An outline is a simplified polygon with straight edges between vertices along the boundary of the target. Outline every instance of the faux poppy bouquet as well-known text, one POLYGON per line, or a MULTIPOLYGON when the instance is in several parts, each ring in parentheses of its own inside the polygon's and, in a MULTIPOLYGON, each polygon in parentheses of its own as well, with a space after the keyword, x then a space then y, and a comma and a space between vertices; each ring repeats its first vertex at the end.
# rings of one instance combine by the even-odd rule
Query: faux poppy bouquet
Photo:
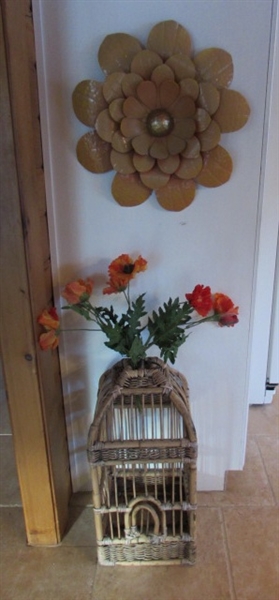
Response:
MULTIPOLYGON (((145 293, 141 294, 133 301, 130 295, 130 283, 139 273, 147 269, 147 261, 139 255, 135 261, 127 254, 122 254, 108 265, 108 284, 103 290, 103 294, 124 294, 127 310, 120 315, 116 313, 114 307, 95 306, 91 301, 94 284, 92 279, 79 279, 67 284, 61 296, 68 302, 63 310, 71 310, 80 315, 87 321, 95 324, 97 328, 89 328, 94 331, 98 330, 103 332, 106 337, 105 345, 111 349, 130 359, 132 365, 135 369, 147 356, 148 350, 154 345, 160 349, 160 356, 165 362, 169 361, 174 364, 179 347, 186 341, 190 329, 203 323, 211 321, 216 322, 221 326, 234 326, 238 321, 238 308, 228 296, 222 293, 212 293, 210 287, 198 284, 191 293, 186 293, 183 302, 178 298, 171 298, 155 311, 148 315, 145 306, 145 293)), ((65 330, 61 328, 56 308, 44 309, 37 321, 43 326, 45 331, 40 335, 39 342, 43 350, 54 349, 58 346, 60 333, 65 330)))

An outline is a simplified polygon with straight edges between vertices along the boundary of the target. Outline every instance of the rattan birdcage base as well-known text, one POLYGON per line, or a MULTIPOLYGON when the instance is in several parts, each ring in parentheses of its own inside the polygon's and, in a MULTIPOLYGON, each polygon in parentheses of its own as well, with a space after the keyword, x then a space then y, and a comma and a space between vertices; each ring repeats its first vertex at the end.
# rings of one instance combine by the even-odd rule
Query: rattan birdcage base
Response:
POLYGON ((133 566, 142 565, 150 566, 176 564, 195 565, 196 549, 195 541, 188 541, 178 540, 176 541, 167 541, 156 544, 145 543, 125 544, 120 544, 114 543, 107 545, 102 545, 97 548, 98 558, 99 564, 104 566, 121 565, 133 566))
POLYGON ((166 565, 173 564, 194 565, 196 555, 196 478, 197 438, 190 410, 187 381, 178 371, 166 365, 158 358, 149 358, 141 369, 133 369, 125 358, 103 374, 99 383, 98 398, 94 420, 89 431, 87 452, 92 474, 93 503, 99 565, 166 565))

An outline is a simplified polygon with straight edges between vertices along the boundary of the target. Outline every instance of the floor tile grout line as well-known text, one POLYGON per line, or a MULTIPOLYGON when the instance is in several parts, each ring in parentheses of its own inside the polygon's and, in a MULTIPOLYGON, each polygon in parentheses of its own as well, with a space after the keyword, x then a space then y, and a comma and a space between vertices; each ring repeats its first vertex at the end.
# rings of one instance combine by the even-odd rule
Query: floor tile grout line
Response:
MULTIPOLYGON (((223 504, 217 502, 205 504, 202 504, 198 503, 198 507, 199 509, 206 508, 218 508, 222 509, 243 508, 251 508, 249 509, 258 508, 269 508, 274 507, 274 502, 264 502, 264 503, 259 501, 258 503, 246 502, 241 502, 221 503, 223 504)), ((277 505, 278 503, 276 500, 275 504, 277 505)))
POLYGON ((19 508, 23 509, 23 505, 18 503, 12 504, 5 504, 0 503, 0 509, 5 508, 19 508))
POLYGON ((95 565, 94 573, 93 577, 92 582, 90 593, 88 600, 96 600, 96 598, 94 598, 94 593, 95 581, 97 576, 98 560, 97 558, 97 561, 95 565))
POLYGON ((278 439, 279 433, 279 432, 273 433, 258 433, 250 432, 248 436, 249 439, 254 438, 258 438, 269 437, 273 438, 278 439))
POLYGON ((226 563, 230 594, 231 596, 231 600, 237 600, 237 597, 234 583, 232 563, 230 552, 226 528, 223 511, 221 507, 218 508, 221 525, 225 550, 226 563))
POLYGON ((255 439, 257 447, 259 451, 260 456, 263 466, 268 482, 274 501, 275 505, 277 505, 278 504, 276 496, 268 473, 263 455, 260 447, 257 441, 255 439))

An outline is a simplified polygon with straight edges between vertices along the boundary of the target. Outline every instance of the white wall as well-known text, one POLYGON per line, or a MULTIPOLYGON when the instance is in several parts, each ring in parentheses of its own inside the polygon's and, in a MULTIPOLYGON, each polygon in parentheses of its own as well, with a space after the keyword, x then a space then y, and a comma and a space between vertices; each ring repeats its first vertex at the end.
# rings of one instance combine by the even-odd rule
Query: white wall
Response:
MULTIPOLYGON (((108 263, 120 253, 142 254, 149 262, 149 270, 139 276, 134 288, 135 293, 148 291, 149 308, 153 308, 170 296, 183 295, 198 283, 210 284, 213 291, 222 291, 230 295, 240 307, 240 323, 233 329, 221 329, 211 324, 196 329, 179 353, 176 366, 189 380, 192 411, 199 438, 199 489, 222 489, 225 469, 242 469, 245 449, 247 416, 247 380, 249 368, 250 339, 249 334, 253 289, 261 159, 267 78, 272 0, 266 0, 147 0, 33 0, 41 102, 41 110, 51 238, 53 274, 56 296, 67 281, 79 276, 97 275, 96 303, 105 301, 101 293, 108 263), (87 78, 104 79, 96 58, 99 46, 106 34, 122 31, 132 34, 145 42, 150 29, 157 22, 170 18, 179 21, 191 34, 195 52, 214 45, 228 50, 233 56, 235 71, 232 87, 245 95, 251 107, 251 116, 246 126, 238 132, 222 136, 222 143, 234 160, 234 171, 230 181, 224 186, 214 189, 200 188, 192 205, 181 213, 164 212, 153 197, 141 206, 129 209, 120 207, 112 198, 110 188, 113 174, 95 175, 83 169, 76 160, 75 146, 78 139, 87 129, 76 118, 71 107, 71 94, 77 83, 87 78)), ((88 489, 90 483, 85 449, 87 433, 93 415, 99 375, 119 358, 105 347, 100 333, 65 334, 61 348, 61 358, 74 490, 88 489)))
POLYGON ((262 174, 260 184, 257 245, 255 254, 256 260, 256 267, 254 285, 254 293, 253 318, 251 322, 251 345, 250 368, 248 391, 248 399, 251 404, 271 403, 274 393, 266 388, 266 378, 270 382, 277 383, 279 379, 279 338, 278 334, 279 320, 279 222, 279 120, 279 7, 278 2, 274 2, 271 35, 271 58, 268 76, 267 105, 264 127, 262 161, 262 174), (276 273, 276 259, 278 264, 276 273))

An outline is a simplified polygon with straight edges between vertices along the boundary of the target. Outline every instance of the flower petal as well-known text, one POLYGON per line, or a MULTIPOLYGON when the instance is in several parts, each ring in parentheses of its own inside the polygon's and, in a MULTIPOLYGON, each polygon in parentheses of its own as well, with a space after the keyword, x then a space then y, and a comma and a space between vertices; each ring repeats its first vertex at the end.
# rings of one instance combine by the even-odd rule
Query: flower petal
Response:
POLYGON ((120 152, 124 153, 128 152, 132 149, 132 145, 130 139, 126 137, 121 134, 121 131, 117 130, 113 135, 111 143, 112 148, 117 151, 120 152))
POLYGON ((78 142, 76 151, 78 160, 83 167, 88 170, 95 173, 103 173, 112 170, 112 167, 110 161, 110 151, 111 147, 110 144, 102 140, 95 131, 86 133, 78 142))
POLYGON ((187 144, 186 148, 181 154, 182 156, 186 158, 196 158, 199 156, 200 152, 200 143, 198 138, 194 136, 187 142, 187 144))
POLYGON ((214 85, 209 82, 202 82, 199 86, 199 94, 197 102, 198 106, 205 109, 210 115, 214 114, 218 108, 220 101, 220 93, 218 89, 214 85))
POLYGON ((95 127, 98 134, 103 140, 107 142, 111 142, 113 134, 118 128, 117 124, 111 117, 108 109, 101 111, 97 117, 95 127))
POLYGON ((139 75, 146 80, 150 79, 153 71, 156 67, 162 64, 162 60, 158 54, 149 50, 145 49, 137 53, 133 59, 131 65, 131 72, 139 75))
POLYGON ((93 289, 93 281, 88 278, 86 280, 82 279, 75 280, 67 284, 66 285, 61 295, 69 304, 78 304, 84 301, 88 300, 92 293, 93 289))
POLYGON ((169 175, 161 171, 158 166, 154 166, 150 171, 143 173, 140 174, 140 176, 142 183, 152 190, 156 190, 164 186, 168 183, 169 179, 169 175))
POLYGON ((212 150, 203 154, 203 167, 200 173, 195 179, 197 183, 206 187, 217 187, 227 182, 230 178, 233 166, 232 160, 228 152, 222 146, 217 146, 212 150))
POLYGON ((148 48, 158 53, 164 60, 176 53, 182 53, 187 55, 191 55, 191 39, 189 34, 183 26, 173 20, 168 20, 156 24, 151 30, 148 37, 147 44, 148 48))
POLYGON ((120 153, 114 150, 112 150, 110 155, 110 159, 113 169, 118 172, 123 174, 127 174, 134 173, 136 169, 133 163, 133 152, 125 153, 120 153))
POLYGON ((99 65, 106 75, 107 74, 117 71, 129 72, 131 63, 134 57, 141 49, 141 43, 134 37, 125 33, 114 33, 116 34, 111 34, 105 37, 99 48, 98 57, 99 65))
POLYGON ((57 314, 57 311, 55 307, 51 307, 50 309, 44 309, 40 315, 38 316, 37 321, 39 324, 43 325, 46 330, 48 330, 55 329, 55 330, 59 329, 60 325, 59 318, 57 314))
POLYGON ((137 90, 137 96, 142 103, 147 107, 150 109, 155 109, 158 105, 158 99, 157 88, 153 81, 143 81, 138 85, 137 90))
POLYGON ((189 78, 187 78, 180 81, 180 83, 181 93, 186 96, 190 96, 193 100, 196 100, 199 94, 199 85, 197 81, 193 79, 189 78))
POLYGON ((131 96, 125 99, 123 106, 123 110, 126 117, 133 118, 141 119, 147 116, 148 112, 148 110, 146 106, 136 98, 133 96, 131 96))
POLYGON ((107 102, 109 103, 116 99, 123 97, 122 84, 125 74, 121 72, 114 72, 106 77, 103 86, 103 94, 107 102))
POLYGON ((171 110, 173 116, 179 118, 194 117, 196 110, 195 104, 193 99, 188 96, 183 95, 178 98, 176 102, 172 105, 171 110))
POLYGON ((42 333, 39 338, 39 343, 42 350, 53 350, 57 348, 59 344, 59 338, 56 332, 52 330, 46 333, 42 333))
POLYGON ((112 194, 115 199, 121 206, 126 207, 130 207, 139 205, 146 201, 151 194, 151 190, 144 185, 141 181, 139 175, 135 173, 128 175, 124 175, 117 173, 114 178, 112 184, 112 194))
POLYGON ((123 102, 124 102, 123 98, 119 98, 114 100, 109 104, 109 113, 111 117, 114 121, 119 123, 123 118, 124 117, 123 108, 123 102))
POLYGON ((213 310, 219 314, 225 314, 232 311, 238 314, 238 307, 235 307, 233 302, 231 298, 228 296, 222 293, 218 292, 214 294, 213 301, 213 310))
POLYGON ((158 165, 161 171, 168 174, 173 174, 179 167, 180 163, 180 159, 178 155, 174 155, 176 156, 169 156, 165 159, 158 160, 158 165))
POLYGON ((248 120, 250 113, 250 108, 246 100, 238 91, 223 89, 221 91, 220 104, 218 110, 214 115, 214 119, 218 124, 222 132, 226 133, 236 131, 242 128, 248 120))
POLYGON ((178 82, 186 78, 190 78, 194 79, 196 74, 196 70, 195 66, 193 62, 189 57, 184 54, 177 54, 171 56, 165 63, 174 71, 175 77, 178 82))
POLYGON ((200 142, 201 150, 203 152, 211 150, 218 145, 221 137, 221 133, 220 128, 216 122, 212 120, 207 129, 200 133, 197 133, 197 136, 200 142))
POLYGON ((103 95, 103 84, 100 82, 92 80, 84 80, 78 84, 74 90, 72 97, 73 107, 75 113, 77 117, 81 122, 90 127, 93 127, 99 112, 107 108, 107 103, 103 95))
POLYGON ((134 165, 137 171, 139 172, 143 172, 148 171, 153 167, 155 163, 155 159, 150 156, 146 155, 144 156, 134 153, 133 160, 134 165))
POLYGON ((231 55, 225 50, 218 48, 210 48, 203 50, 196 55, 194 59, 194 63, 197 69, 198 79, 201 81, 206 81, 210 82, 218 88, 218 89, 229 86, 233 78, 233 63, 231 55))
POLYGON ((192 138, 196 130, 196 125, 194 120, 189 118, 185 118, 183 119, 177 119, 176 118, 174 127, 172 133, 176 136, 188 141, 191 137, 192 138))
POLYGON ((153 137, 148 134, 146 132, 133 138, 132 143, 132 145, 135 151, 139 154, 144 156, 145 155, 149 153, 149 149, 153 141, 153 137))
POLYGON ((167 146, 167 142, 166 138, 162 138, 160 139, 154 139, 154 140, 151 145, 149 150, 150 156, 156 159, 162 159, 167 158, 169 154, 167 146))
POLYGON ((120 128, 123 135, 128 138, 133 138, 131 137, 137 136, 146 131, 146 128, 144 123, 139 119, 133 118, 129 118, 127 117, 122 120, 120 128))
POLYGON ((136 94, 136 89, 138 85, 142 80, 141 76, 135 73, 129 73, 124 75, 122 82, 122 90, 124 94, 126 97, 133 96, 136 94))
POLYGON ((180 165, 176 172, 176 176, 182 179, 194 179, 200 172, 203 166, 202 156, 201 158, 200 154, 197 158, 190 159, 186 158, 182 158, 180 162, 180 165))
POLYGON ((202 108, 198 108, 195 115, 196 127, 197 132, 201 132, 205 130, 209 125, 211 121, 211 118, 209 114, 206 110, 202 108))
POLYGON ((174 74, 171 68, 166 65, 167 64, 163 64, 161 65, 160 65, 154 69, 151 76, 151 80, 158 86, 164 81, 169 80, 174 80, 174 74))
POLYGON ((211 288, 208 286, 197 284, 194 289, 192 293, 184 294, 189 303, 200 316, 206 317, 211 311, 213 307, 211 288))
POLYGON ((180 211, 184 209, 190 205, 194 199, 195 195, 196 187, 194 180, 183 180, 178 178, 174 175, 172 175, 168 183, 163 187, 156 191, 156 196, 159 203, 164 209, 172 211, 180 211))
POLYGON ((173 104, 177 99, 180 93, 180 89, 179 85, 175 82, 171 80, 167 80, 162 82, 159 88, 159 90, 160 106, 163 108, 167 108, 173 104))
POLYGON ((172 155, 178 154, 184 150, 185 150, 186 145, 186 141, 183 139, 175 135, 171 134, 165 139, 167 139, 167 143, 169 154, 172 155))

